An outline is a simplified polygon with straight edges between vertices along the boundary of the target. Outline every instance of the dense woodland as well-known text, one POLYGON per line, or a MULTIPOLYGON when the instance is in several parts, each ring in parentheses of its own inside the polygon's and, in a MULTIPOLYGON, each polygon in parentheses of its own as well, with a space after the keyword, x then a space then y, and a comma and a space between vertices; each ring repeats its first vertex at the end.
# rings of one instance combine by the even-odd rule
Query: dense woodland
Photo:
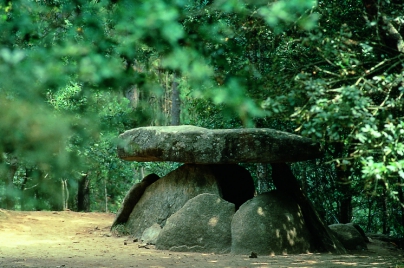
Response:
MULTIPOLYGON (((402 237, 404 233, 404 77, 404 6, 401 0, 283 0, 276 1, 248 0, 185 0, 121 1, 7 0, 0 2, 0 208, 19 210, 37 210, 116 211, 129 188, 149 173, 163 175, 177 167, 179 163, 141 163, 120 161, 116 154, 116 137, 125 130, 137 127, 188 124, 210 128, 239 128, 248 127, 273 128, 313 138, 321 143, 325 153, 323 159, 292 164, 292 169, 319 213, 328 224, 354 222, 359 224, 368 232, 388 234, 402 237)), ((270 165, 251 164, 245 166, 255 179, 257 193, 273 189, 270 165)))

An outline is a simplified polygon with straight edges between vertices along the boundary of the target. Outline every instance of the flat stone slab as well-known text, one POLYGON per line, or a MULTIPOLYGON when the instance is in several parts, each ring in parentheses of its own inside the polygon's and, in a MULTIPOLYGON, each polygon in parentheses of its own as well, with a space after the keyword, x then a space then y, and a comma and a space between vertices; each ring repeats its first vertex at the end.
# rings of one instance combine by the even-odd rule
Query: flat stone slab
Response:
POLYGON ((294 134, 266 128, 232 129, 209 129, 188 125, 174 126, 142 127, 129 130, 119 136, 118 156, 123 160, 143 162, 166 161, 201 164, 257 163, 290 162, 302 161, 317 158, 322 156, 319 144, 310 139, 294 134))

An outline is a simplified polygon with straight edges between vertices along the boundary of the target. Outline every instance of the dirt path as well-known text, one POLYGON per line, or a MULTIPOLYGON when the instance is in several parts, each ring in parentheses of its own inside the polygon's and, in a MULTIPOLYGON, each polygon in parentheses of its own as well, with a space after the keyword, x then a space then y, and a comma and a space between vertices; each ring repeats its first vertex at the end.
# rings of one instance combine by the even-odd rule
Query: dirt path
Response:
POLYGON ((278 256, 260 256, 254 259, 242 256, 188 253, 180 253, 143 248, 139 248, 139 243, 131 241, 128 237, 115 237, 110 234, 109 228, 114 218, 113 214, 97 213, 53 212, 19 212, 0 210, 0 267, 103 267, 148 267, 152 268, 171 267, 247 267, 255 268, 262 267, 383 267, 404 268, 404 252, 393 248, 384 243, 377 241, 369 245, 369 250, 345 255, 317 254, 309 254, 278 256))

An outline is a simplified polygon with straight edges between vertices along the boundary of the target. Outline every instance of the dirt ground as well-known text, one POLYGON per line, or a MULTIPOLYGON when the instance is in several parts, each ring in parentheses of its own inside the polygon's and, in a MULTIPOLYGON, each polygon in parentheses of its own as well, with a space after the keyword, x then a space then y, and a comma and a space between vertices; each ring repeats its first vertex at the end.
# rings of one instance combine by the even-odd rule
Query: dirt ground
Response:
POLYGON ((161 251, 150 248, 139 247, 139 243, 132 240, 128 237, 117 237, 111 234, 109 230, 114 218, 114 214, 97 213, 57 212, 20 212, 0 210, 0 267, 104 267, 148 267, 152 268, 171 267, 244 267, 254 268, 259 267, 385 267, 404 268, 404 252, 387 243, 376 240, 368 245, 369 249, 365 251, 353 252, 346 255, 318 254, 283 255, 279 256, 258 256, 258 258, 250 258, 246 255, 223 255, 161 251))

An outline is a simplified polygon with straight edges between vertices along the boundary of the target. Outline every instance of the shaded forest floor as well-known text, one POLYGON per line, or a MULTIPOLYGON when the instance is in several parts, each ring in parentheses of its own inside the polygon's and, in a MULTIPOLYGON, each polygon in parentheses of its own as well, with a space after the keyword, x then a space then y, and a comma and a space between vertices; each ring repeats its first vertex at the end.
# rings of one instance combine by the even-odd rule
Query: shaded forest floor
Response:
POLYGON ((129 237, 117 237, 111 234, 109 230, 114 218, 114 214, 97 213, 57 212, 19 212, 0 209, 0 267, 104 267, 151 267, 155 268, 166 267, 303 267, 385 267, 404 268, 404 251, 396 249, 388 243, 377 240, 368 245, 368 250, 355 252, 345 255, 319 254, 308 254, 277 256, 262 256, 252 259, 245 255, 224 255, 189 253, 180 253, 165 251, 159 251, 152 248, 139 247, 139 243, 131 241, 129 237))

